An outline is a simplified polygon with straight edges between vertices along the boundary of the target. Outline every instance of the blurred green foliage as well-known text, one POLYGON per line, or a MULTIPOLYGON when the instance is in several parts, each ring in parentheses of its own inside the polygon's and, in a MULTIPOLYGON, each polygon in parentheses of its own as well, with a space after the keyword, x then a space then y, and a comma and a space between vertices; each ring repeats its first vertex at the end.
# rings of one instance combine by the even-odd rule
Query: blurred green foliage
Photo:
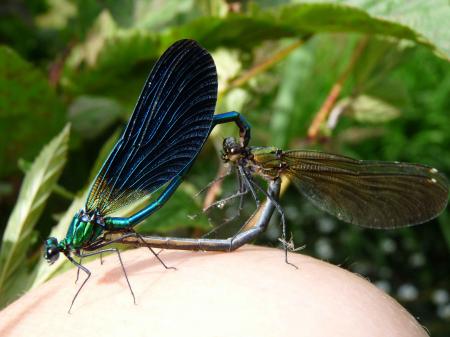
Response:
MULTIPOLYGON (((0 5, 0 160, 0 227, 4 236, 0 253, 0 295, 3 305, 67 267, 63 262, 49 269, 41 260, 40 242, 50 234, 63 237, 73 213, 83 205, 87 187, 109 151, 133 108, 144 81, 156 59, 171 43, 181 38, 194 38, 212 52, 218 68, 221 95, 217 107, 217 113, 235 109, 243 113, 253 125, 252 145, 274 145, 285 148, 309 147, 365 159, 394 160, 423 163, 436 167, 450 176, 450 67, 448 62, 450 51, 449 7, 447 2, 346 0, 336 1, 258 1, 191 0, 187 1, 115 0, 39 0, 27 1, 5 0, 0 5), (336 82, 342 84, 342 91, 314 140, 307 139, 308 129, 336 82), (67 153, 68 129, 61 133, 67 121, 72 124, 67 153), (20 193, 22 168, 28 172, 20 193), (51 139, 46 149, 29 165, 51 139), (35 194, 27 193, 34 184, 35 194)), ((404 304, 434 336, 447 336, 450 332, 450 300, 448 256, 450 249, 450 217, 447 210, 437 219, 425 225, 396 231, 372 231, 344 224, 315 209, 290 187, 282 199, 296 246, 306 245, 304 253, 325 259, 366 276, 404 304)), ((213 133, 184 184, 164 207, 139 227, 142 232, 188 236, 199 235, 235 212, 236 204, 201 215, 202 198, 193 196, 214 177, 220 166, 219 152, 223 137, 236 133, 234 126, 224 126, 213 133)), ((273 226, 258 242, 278 246, 279 227, 273 218, 273 226)), ((232 192, 235 185, 231 177, 222 187, 222 196, 232 192)), ((235 225, 242 223, 255 205, 248 201, 244 214, 235 225)))

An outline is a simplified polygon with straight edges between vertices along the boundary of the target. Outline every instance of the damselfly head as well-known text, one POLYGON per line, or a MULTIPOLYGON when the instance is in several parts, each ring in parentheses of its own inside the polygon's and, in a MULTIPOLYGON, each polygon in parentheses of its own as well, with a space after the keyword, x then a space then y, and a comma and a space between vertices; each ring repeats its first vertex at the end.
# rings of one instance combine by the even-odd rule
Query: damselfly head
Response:
POLYGON ((44 257, 50 265, 57 261, 58 257, 59 259, 60 250, 57 239, 53 237, 50 237, 45 241, 44 246, 44 257))
POLYGON ((225 162, 234 162, 238 160, 241 157, 243 148, 239 142, 233 137, 228 137, 224 139, 223 144, 222 160, 225 162))

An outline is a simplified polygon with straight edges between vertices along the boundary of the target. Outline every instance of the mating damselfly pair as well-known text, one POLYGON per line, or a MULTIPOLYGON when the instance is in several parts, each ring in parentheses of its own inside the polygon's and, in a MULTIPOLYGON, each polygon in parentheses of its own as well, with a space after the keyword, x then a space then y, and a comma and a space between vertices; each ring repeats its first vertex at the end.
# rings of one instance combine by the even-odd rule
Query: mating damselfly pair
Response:
MULTIPOLYGON (((283 230, 282 242, 286 242, 286 235, 284 213, 279 203, 281 179, 286 176, 296 182, 301 192, 320 208, 347 222, 374 228, 396 228, 425 222, 437 216, 447 205, 448 187, 446 177, 433 168, 416 164, 354 160, 343 156, 309 151, 284 151, 270 147, 250 147, 250 126, 241 114, 233 112, 214 115, 217 96, 217 76, 214 62, 210 54, 195 41, 181 40, 172 45, 156 63, 145 84, 128 124, 93 182, 85 207, 74 216, 65 238, 59 241, 55 238, 48 238, 45 243, 45 259, 53 264, 62 252, 79 270, 84 271, 87 276, 75 294, 69 310, 92 273, 75 259, 110 252, 116 252, 134 300, 134 295, 118 250, 112 243, 119 243, 145 246, 165 265, 152 248, 193 249, 231 251, 250 241, 265 229, 275 209, 281 214, 283 230), (240 139, 226 138, 223 145, 223 160, 232 164, 236 169, 239 188, 236 195, 242 196, 250 192, 256 199, 259 192, 267 196, 259 216, 249 225, 245 225, 237 235, 228 239, 199 239, 146 236, 135 231, 134 227, 164 205, 182 182, 215 125, 233 122, 239 127, 240 139), (129 217, 112 217, 112 213, 155 192, 159 193, 156 200, 129 217), (267 191, 255 181, 254 176, 261 176, 267 183, 267 191)), ((287 244, 285 246, 287 262, 287 244)))

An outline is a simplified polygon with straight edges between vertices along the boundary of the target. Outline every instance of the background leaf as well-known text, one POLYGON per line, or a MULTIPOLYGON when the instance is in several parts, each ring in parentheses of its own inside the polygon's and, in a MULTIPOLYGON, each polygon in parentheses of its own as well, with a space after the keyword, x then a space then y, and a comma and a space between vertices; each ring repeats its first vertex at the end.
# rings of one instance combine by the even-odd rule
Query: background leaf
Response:
POLYGON ((61 128, 64 124, 64 109, 62 103, 48 83, 41 71, 21 58, 17 53, 5 46, 0 46, 0 152, 3 156, 2 165, 0 165, 0 177, 12 172, 16 168, 17 162, 16 153, 20 153, 24 159, 29 160, 36 156, 42 146, 52 138, 61 128), (31 123, 21 123, 25 119, 31 123), (13 126, 15 132, 10 132, 13 126), (46 130, 46 132, 39 131, 46 130))
POLYGON ((65 164, 68 147, 69 133, 70 127, 66 126, 61 133, 44 148, 33 163, 23 182, 17 203, 9 219, 3 236, 0 254, 0 287, 1 301, 0 305, 5 305, 11 298, 11 294, 7 292, 15 280, 12 277, 24 262, 25 255, 30 245, 34 227, 43 211, 47 200, 60 175, 65 164))
POLYGON ((101 97, 85 96, 80 96, 71 103, 68 113, 70 120, 74 130, 78 132, 83 138, 90 139, 94 138, 101 134, 110 127, 115 124, 116 121, 120 119, 122 112, 122 108, 119 102, 113 99, 101 97))
POLYGON ((345 106, 346 113, 354 117, 358 122, 372 124, 381 123, 385 123, 390 121, 400 116, 400 111, 395 107, 379 99, 366 95, 362 95, 355 98, 345 98, 338 103, 337 106, 341 104, 345 106))
MULTIPOLYGON (((125 30, 118 27, 113 18, 107 11, 103 11, 91 32, 91 37, 79 48, 73 50, 66 69, 64 80, 73 90, 94 89, 99 93, 105 93, 102 87, 111 87, 111 77, 119 75, 129 77, 137 65, 145 60, 153 60, 175 40, 188 37, 197 40, 209 50, 213 50, 219 46, 225 46, 245 50, 249 50, 267 40, 294 37, 303 37, 318 33, 343 32, 362 33, 409 40, 428 47, 449 58, 449 50, 445 49, 444 39, 432 40, 426 39, 421 30, 416 31, 390 16, 373 16, 360 8, 343 4, 320 3, 320 2, 293 4, 262 10, 255 7, 247 13, 230 15, 223 17, 202 17, 163 33, 156 34, 137 27, 125 30), (84 64, 90 66, 80 73, 78 67, 84 64), (444 49, 438 49, 442 45, 444 49)), ((424 4, 421 9, 429 8, 432 6, 424 4)), ((397 7, 393 6, 392 13, 396 13, 397 7)), ((420 29, 428 25, 419 25, 420 29)), ((412 18, 407 22, 413 22, 412 18)))

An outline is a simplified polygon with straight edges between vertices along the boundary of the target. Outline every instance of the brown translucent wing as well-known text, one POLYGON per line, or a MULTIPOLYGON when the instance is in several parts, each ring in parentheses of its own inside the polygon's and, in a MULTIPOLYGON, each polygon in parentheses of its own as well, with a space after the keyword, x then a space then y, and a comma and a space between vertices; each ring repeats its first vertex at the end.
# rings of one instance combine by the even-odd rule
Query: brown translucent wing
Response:
POLYGON ((367 161, 357 160, 342 156, 312 151, 287 151, 282 154, 282 159, 287 165, 289 169, 283 171, 285 175, 291 178, 303 194, 311 200, 316 206, 346 222, 372 228, 395 228, 424 223, 439 215, 447 205, 448 193, 448 182, 445 176, 433 168, 424 165, 394 162, 367 161))

